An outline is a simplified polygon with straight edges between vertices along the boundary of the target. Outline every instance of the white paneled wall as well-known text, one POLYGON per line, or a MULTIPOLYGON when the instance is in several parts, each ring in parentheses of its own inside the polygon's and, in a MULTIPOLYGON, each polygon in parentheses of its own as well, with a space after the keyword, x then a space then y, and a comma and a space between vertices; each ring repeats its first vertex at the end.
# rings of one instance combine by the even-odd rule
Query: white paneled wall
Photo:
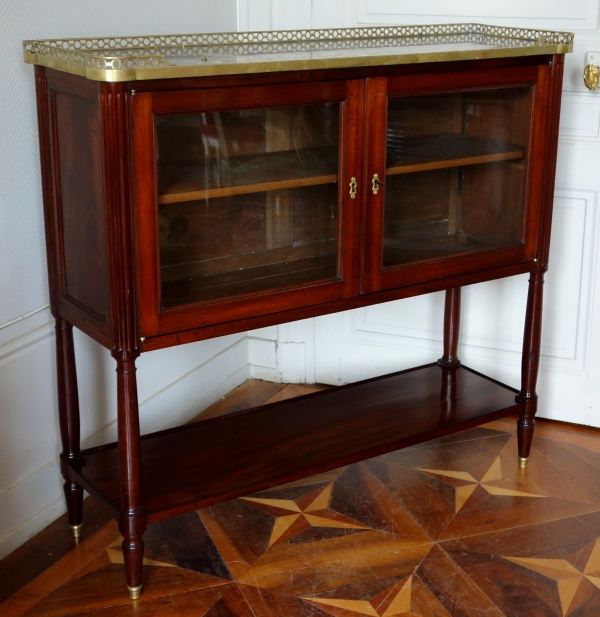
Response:
MULTIPOLYGON (((172 0, 167 4, 158 1, 110 0, 100 3, 87 0, 0 0, 0 423, 0 559, 65 511, 57 462, 60 449, 57 418, 53 324, 47 307, 47 291, 33 69, 22 62, 22 39, 46 38, 237 30, 237 0, 221 0, 217 11, 212 0, 172 0)), ((146 432, 186 421, 249 377, 247 336, 237 335, 225 338, 146 354, 138 360, 142 431, 146 432)), ((116 437, 116 384, 113 361, 108 352, 81 333, 76 335, 84 445, 98 444, 116 437)))
POLYGON ((500 25, 521 26, 552 29, 572 30, 579 29, 594 29, 597 24, 598 13, 597 0, 571 0, 567 3, 563 0, 505 0, 501 2, 490 0, 459 0, 451 3, 446 0, 411 0, 400 3, 396 0, 356 0, 356 18, 359 23, 398 23, 399 18, 404 23, 436 23, 480 20, 500 25))
MULTIPOLYGON (((594 318, 600 309, 595 293, 597 280, 600 173, 600 92, 589 93, 582 84, 585 52, 600 50, 599 0, 525 0, 501 2, 422 0, 323 0, 307 8, 302 0, 246 0, 254 19, 254 28, 284 27, 335 27, 389 23, 397 24, 469 21, 575 31, 575 51, 566 58, 550 270, 546 278, 541 368, 539 382, 540 416, 600 426, 600 320, 594 318), (302 6, 301 21, 293 21, 302 6), (255 3, 261 10, 251 10, 255 3), (269 20, 258 20, 268 14, 269 20)), ((333 384, 345 383, 432 361, 441 355, 443 294, 439 293, 252 332, 249 345, 253 375, 284 382, 299 376, 333 384)), ((517 387, 520 379, 520 352, 528 277, 521 276, 468 287, 463 292, 462 326, 459 353, 465 363, 517 387)))

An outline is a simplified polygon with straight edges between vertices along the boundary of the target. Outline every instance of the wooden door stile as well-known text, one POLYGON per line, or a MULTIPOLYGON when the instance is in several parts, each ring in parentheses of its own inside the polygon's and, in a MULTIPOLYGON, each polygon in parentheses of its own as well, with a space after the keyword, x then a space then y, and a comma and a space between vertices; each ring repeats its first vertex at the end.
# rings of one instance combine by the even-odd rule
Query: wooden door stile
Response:
POLYGON ((381 186, 377 195, 373 194, 372 185, 374 175, 378 174, 379 178, 385 178, 386 160, 387 112, 387 101, 388 79, 384 77, 377 77, 367 79, 366 102, 366 116, 365 181, 365 205, 361 292, 366 293, 381 290, 381 265, 383 250, 383 206, 386 186, 381 186))

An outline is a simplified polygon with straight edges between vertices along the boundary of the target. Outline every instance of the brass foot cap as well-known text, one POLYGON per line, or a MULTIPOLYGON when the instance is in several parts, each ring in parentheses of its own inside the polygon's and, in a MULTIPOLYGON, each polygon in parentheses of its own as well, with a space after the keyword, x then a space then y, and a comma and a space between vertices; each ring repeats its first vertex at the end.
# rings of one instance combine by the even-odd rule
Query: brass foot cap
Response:
POLYGON ((71 527, 74 538, 79 538, 81 534, 81 530, 83 526, 83 524, 78 524, 80 525, 73 525, 69 526, 71 527))
POLYGON ((525 457, 518 457, 519 463, 519 467, 522 469, 526 468, 528 466, 529 458, 529 457, 523 458, 525 457))
POLYGON ((136 600, 140 598, 141 595, 142 585, 140 585, 136 587, 131 587, 127 584, 127 589, 130 597, 132 600, 136 600))

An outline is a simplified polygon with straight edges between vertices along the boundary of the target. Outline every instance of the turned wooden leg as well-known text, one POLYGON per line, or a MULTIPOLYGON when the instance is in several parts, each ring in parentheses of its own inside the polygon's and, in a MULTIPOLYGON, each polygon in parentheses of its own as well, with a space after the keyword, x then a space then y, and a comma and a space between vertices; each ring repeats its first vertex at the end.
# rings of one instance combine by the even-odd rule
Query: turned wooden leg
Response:
POLYGON ((518 422, 518 445, 519 467, 526 468, 529 458, 535 422, 535 416, 537 409, 537 400, 536 385, 538 373, 541 338, 544 272, 539 271, 531 274, 529 284, 523 346, 521 380, 521 390, 516 398, 516 402, 524 404, 524 410, 520 415, 518 422))
POLYGON ((461 365, 457 353, 459 335, 461 302, 461 287, 446 290, 445 302, 444 325, 444 353, 437 363, 448 368, 455 368, 461 365))
POLYGON ((83 489, 69 477, 69 466, 81 466, 83 462, 80 447, 80 422, 77 380, 72 330, 74 326, 58 316, 55 321, 56 339, 57 373, 59 420, 62 446, 61 461, 61 471, 65 481, 63 486, 68 514, 68 520, 75 538, 79 537, 82 526, 83 506, 83 489))
POLYGON ((121 494, 121 509, 119 523, 119 529, 124 539, 122 544, 127 580, 127 588, 131 598, 136 599, 140 597, 142 585, 142 567, 144 547, 142 537, 147 525, 146 517, 141 500, 141 481, 140 438, 135 359, 117 359, 118 410, 118 436, 121 494))
POLYGON ((457 353, 460 323, 461 287, 446 290, 444 320, 444 353, 438 362, 443 368, 441 395, 444 419, 449 420, 456 411, 456 369, 461 365, 457 353))

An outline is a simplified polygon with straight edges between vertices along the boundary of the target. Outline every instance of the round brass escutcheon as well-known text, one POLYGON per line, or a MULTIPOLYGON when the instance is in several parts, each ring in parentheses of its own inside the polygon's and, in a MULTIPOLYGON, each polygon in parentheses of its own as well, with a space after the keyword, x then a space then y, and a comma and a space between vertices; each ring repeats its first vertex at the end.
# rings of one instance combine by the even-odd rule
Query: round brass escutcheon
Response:
POLYGON ((598 87, 600 78, 600 72, 598 67, 593 63, 589 63, 585 68, 583 77, 585 86, 590 90, 593 91, 598 87))

